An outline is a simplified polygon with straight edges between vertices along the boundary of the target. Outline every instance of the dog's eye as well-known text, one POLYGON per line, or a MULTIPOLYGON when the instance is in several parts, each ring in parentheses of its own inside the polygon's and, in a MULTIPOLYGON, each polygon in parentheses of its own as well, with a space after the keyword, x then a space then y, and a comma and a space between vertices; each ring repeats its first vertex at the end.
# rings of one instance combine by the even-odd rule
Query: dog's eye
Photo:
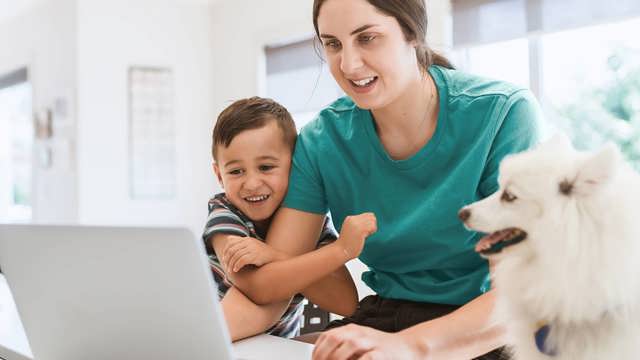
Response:
POLYGON ((504 190, 501 197, 501 200, 507 202, 512 202, 516 200, 517 198, 516 196, 510 193, 506 190, 504 190))

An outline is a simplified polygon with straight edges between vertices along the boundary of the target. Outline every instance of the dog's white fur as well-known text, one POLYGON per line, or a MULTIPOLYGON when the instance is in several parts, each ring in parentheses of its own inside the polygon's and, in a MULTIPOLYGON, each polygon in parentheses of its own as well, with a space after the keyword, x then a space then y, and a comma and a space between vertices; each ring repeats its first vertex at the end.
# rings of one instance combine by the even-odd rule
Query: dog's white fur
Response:
POLYGON ((486 233, 513 227, 526 231, 528 235, 524 241, 506 248, 490 258, 496 261, 492 282, 497 289, 496 320, 506 326, 508 341, 516 360, 546 359, 569 360, 640 359, 640 177, 622 159, 618 149, 611 144, 596 152, 587 153, 574 150, 565 136, 558 136, 532 150, 507 157, 500 165, 499 190, 490 197, 465 207, 471 214, 464 224, 469 228, 486 233), (534 335, 542 322, 551 325, 547 345, 557 350, 556 356, 550 357, 541 353, 535 345, 534 335), (559 190, 563 180, 572 186, 568 195, 559 190), (510 202, 501 198, 505 189, 517 198, 510 202))

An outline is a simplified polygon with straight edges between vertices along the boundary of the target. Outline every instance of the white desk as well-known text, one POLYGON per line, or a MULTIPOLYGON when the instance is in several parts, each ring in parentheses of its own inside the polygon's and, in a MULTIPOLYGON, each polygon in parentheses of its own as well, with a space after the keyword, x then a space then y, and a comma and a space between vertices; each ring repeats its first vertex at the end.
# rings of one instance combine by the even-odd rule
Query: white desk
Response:
POLYGON ((234 343, 234 352, 236 356, 243 359, 278 360, 300 360, 311 359, 313 349, 313 345, 269 335, 259 335, 234 343))
MULTIPOLYGON (((0 359, 11 360, 34 360, 26 336, 10 291, 3 275, 0 275, 0 359)), ((261 335, 237 342, 233 345, 235 355, 244 359, 279 360, 293 360, 310 359, 313 348, 311 345, 268 335, 261 335)))

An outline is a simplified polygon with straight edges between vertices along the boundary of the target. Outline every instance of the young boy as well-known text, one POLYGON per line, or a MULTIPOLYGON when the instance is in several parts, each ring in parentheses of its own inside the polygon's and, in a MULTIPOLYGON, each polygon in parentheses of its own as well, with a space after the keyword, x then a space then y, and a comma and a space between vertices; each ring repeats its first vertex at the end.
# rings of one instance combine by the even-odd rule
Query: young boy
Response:
POLYGON ((335 233, 325 224, 317 244, 323 248, 295 258, 283 253, 263 243, 271 220, 287 192, 292 154, 297 136, 294 122, 286 109, 272 100, 255 97, 234 102, 220 114, 214 128, 212 141, 213 167, 218 180, 225 192, 218 194, 209 201, 209 215, 203 236, 215 280, 232 339, 236 340, 263 332, 284 337, 293 337, 299 334, 303 309, 301 292, 313 302, 326 310, 343 315, 351 315, 357 303, 357 293, 352 279, 343 264, 360 253, 366 236, 375 231, 375 218, 371 213, 348 218, 344 223, 340 240, 336 241, 335 233))

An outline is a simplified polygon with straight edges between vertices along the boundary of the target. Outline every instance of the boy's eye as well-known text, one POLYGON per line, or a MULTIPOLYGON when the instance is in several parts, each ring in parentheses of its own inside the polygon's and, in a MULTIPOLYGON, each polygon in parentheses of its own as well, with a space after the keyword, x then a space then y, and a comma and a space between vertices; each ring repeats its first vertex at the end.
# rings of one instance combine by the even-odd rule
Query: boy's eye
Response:
POLYGON ((275 166, 271 165, 260 165, 259 168, 260 171, 267 171, 271 170, 275 168, 275 166))
POLYGON ((242 169, 233 169, 228 172, 228 174, 233 175, 240 175, 244 172, 243 171, 242 169))
POLYGON ((517 197, 506 190, 504 190, 501 197, 501 200, 507 202, 512 202, 516 200, 517 198, 517 197))

